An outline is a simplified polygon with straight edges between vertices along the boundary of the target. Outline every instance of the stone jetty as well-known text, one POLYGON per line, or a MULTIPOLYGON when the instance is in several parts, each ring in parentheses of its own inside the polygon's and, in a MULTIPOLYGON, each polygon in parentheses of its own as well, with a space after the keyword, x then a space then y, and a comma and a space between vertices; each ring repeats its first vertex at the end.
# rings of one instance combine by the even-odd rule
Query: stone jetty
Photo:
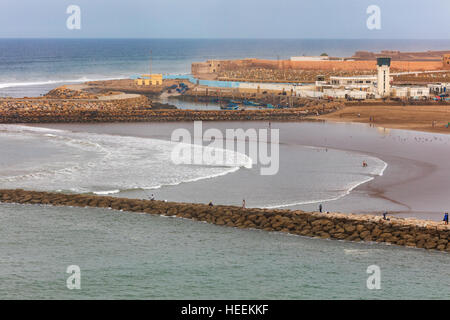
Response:
POLYGON ((333 104, 322 106, 312 106, 301 108, 275 109, 245 110, 190 110, 168 109, 153 109, 147 97, 141 96, 135 98, 111 100, 84 99, 47 99, 43 98, 29 99, 0 99, 0 123, 52 123, 115 122, 162 122, 185 121, 245 121, 249 120, 262 121, 295 121, 302 120, 307 116, 317 115, 332 112, 338 110, 340 106, 333 104))
MULTIPOLYGON (((343 105, 338 103, 325 101, 320 102, 309 100, 296 101, 296 104, 292 103, 291 108, 283 109, 216 110, 180 110, 173 106, 152 101, 145 95, 133 93, 129 90, 125 92, 102 89, 85 84, 80 85, 64 86, 53 89, 42 97, 28 98, 0 98, 0 123, 53 123, 118 122, 162 122, 185 121, 245 121, 250 120, 265 121, 297 121, 302 120, 307 116, 326 114, 340 109, 343 105)), ((196 95, 195 99, 202 98, 196 95)), ((282 101, 283 96, 277 100, 282 101)), ((221 93, 224 98, 226 93, 221 93)), ((185 98, 189 99, 189 95, 185 98)))
POLYGON ((6 203, 84 207, 109 208, 118 210, 184 218, 206 222, 221 226, 249 229, 258 229, 270 232, 280 232, 316 238, 355 241, 375 242, 450 252, 450 227, 439 222, 415 219, 406 219, 391 217, 388 221, 379 216, 332 213, 325 213, 270 209, 248 208, 243 208, 235 206, 211 206, 203 204, 180 203, 146 200, 141 200, 103 196, 28 191, 17 189, 15 190, 0 190, 0 201, 6 203))

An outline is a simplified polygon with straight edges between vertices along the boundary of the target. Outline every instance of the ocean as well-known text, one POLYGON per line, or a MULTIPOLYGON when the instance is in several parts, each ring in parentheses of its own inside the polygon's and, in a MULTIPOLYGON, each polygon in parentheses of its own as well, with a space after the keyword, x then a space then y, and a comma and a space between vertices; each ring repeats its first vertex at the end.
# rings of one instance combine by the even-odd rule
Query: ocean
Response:
POLYGON ((305 238, 277 233, 221 227, 187 220, 99 209, 67 208, 5 204, 0 206, 1 243, 0 260, 0 298, 6 299, 238 299, 450 299, 450 272, 448 268, 450 257, 446 254, 379 244, 368 244, 305 238), (70 290, 65 286, 69 275, 65 272, 69 265, 77 265, 80 269, 81 290, 70 290), (368 277, 367 268, 373 265, 379 266, 381 271, 381 290, 368 290, 366 284, 368 277))
POLYGON ((152 71, 166 74, 189 74, 191 63, 214 59, 236 59, 251 58, 288 59, 292 56, 305 55, 318 55, 326 53, 332 56, 347 57, 359 50, 377 51, 384 50, 418 51, 450 49, 450 40, 389 40, 289 39, 281 40, 231 39, 66 39, 0 39, 0 96, 39 96, 64 83, 76 83, 94 80, 125 78, 138 74, 148 73, 150 69, 150 52, 152 52, 152 71))
MULTIPOLYGON (((0 204, 0 299, 102 299, 326 299, 449 298, 449 255, 444 253, 377 244, 322 240, 261 231, 227 228, 186 220, 100 209, 0 204), (382 271, 382 290, 370 290, 366 288, 367 267, 378 264, 382 271), (77 264, 81 270, 81 290, 68 290, 66 267, 77 264)), ((260 166, 246 154, 231 150, 215 150, 229 155, 223 163, 211 165, 175 165, 169 160, 174 144, 169 141, 170 134, 177 128, 193 129, 189 123, 126 123, 120 124, 88 124, 0 125, 0 187, 106 195, 135 198, 149 198, 152 194, 160 200, 240 205, 245 197, 247 206, 315 210, 321 202, 326 211, 377 213, 386 210, 402 213, 422 212, 426 218, 439 219, 440 213, 448 204, 448 165, 437 160, 449 158, 449 137, 442 135, 388 131, 377 128, 344 124, 298 123, 271 123, 272 127, 280 130, 280 170, 276 176, 260 176, 260 166), (430 166, 430 179, 421 178, 430 166), (361 166, 363 160, 369 164, 368 169, 361 166)), ((357 50, 416 50, 449 49, 450 41, 320 40, 124 40, 2 39, 0 43, 0 96, 38 96, 64 83, 127 77, 148 71, 150 49, 153 56, 153 71, 172 74, 189 73, 192 61, 253 57, 282 59, 295 55, 311 55, 326 52, 331 55, 348 56, 357 50)), ((245 128, 268 129, 268 122, 232 123, 205 123, 205 128, 245 128)))

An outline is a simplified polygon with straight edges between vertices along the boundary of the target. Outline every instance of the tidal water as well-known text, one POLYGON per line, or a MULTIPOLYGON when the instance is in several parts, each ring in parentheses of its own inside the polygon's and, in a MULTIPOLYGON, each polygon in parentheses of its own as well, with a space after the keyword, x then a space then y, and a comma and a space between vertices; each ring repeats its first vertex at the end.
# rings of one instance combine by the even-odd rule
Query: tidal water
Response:
POLYGON ((248 154, 239 153, 234 145, 232 150, 226 149, 225 139, 219 148, 198 145, 194 151, 203 156, 203 163, 177 164, 172 157, 176 143, 163 139, 148 137, 149 131, 139 126, 141 130, 120 134, 95 133, 19 125, 0 125, 0 147, 3 151, 0 160, 0 183, 3 188, 22 188, 32 190, 81 193, 108 194, 146 198, 157 192, 159 200, 164 192, 168 193, 169 200, 206 203, 212 201, 217 204, 238 204, 246 197, 248 206, 257 207, 284 207, 340 199, 358 186, 382 175, 387 166, 385 162, 375 157, 363 154, 333 149, 304 146, 295 147, 276 144, 281 153, 278 157, 272 156, 274 175, 262 175, 260 155, 254 160, 248 154), (228 188, 219 183, 206 193, 199 187, 194 187, 198 192, 198 196, 184 199, 178 191, 170 191, 173 186, 185 186, 188 190, 191 183, 207 179, 212 181, 223 176, 229 176, 228 188), (207 156, 217 151, 220 161, 208 163, 207 156), (361 166, 363 161, 369 162, 368 169, 361 166), (210 200, 202 198, 202 194, 209 194, 210 200))
POLYGON ((248 299, 450 299, 450 258, 448 254, 393 246, 313 239, 263 231, 234 229, 181 219, 122 212, 110 210, 0 204, 0 299, 248 299), (81 271, 81 290, 69 290, 66 286, 68 265, 78 265, 81 271), (380 266, 381 273, 381 290, 367 290, 367 268, 372 265, 380 266))

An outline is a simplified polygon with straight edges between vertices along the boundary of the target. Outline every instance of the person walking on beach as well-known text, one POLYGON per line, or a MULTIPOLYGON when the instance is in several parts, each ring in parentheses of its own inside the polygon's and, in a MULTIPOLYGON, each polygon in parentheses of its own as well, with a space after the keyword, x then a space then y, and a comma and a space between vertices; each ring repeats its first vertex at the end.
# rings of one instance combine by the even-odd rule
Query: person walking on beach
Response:
POLYGON ((323 212, 323 208, 322 204, 319 204, 319 210, 321 214, 323 212))
POLYGON ((449 221, 449 218, 448 213, 447 211, 444 215, 444 219, 443 220, 446 225, 448 225, 449 221))

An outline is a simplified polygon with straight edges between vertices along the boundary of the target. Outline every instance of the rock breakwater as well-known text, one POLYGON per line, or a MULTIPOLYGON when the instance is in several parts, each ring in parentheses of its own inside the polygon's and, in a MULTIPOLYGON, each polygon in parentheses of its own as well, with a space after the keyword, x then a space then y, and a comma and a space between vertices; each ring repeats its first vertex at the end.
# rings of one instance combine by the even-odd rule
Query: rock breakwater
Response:
POLYGON ((159 122, 182 121, 245 121, 250 120, 265 121, 298 121, 307 116, 317 115, 332 112, 338 110, 337 106, 324 109, 324 107, 293 108, 277 110, 273 109, 257 110, 239 110, 235 111, 221 110, 168 110, 164 109, 154 110, 145 96, 134 98, 102 101, 96 100, 80 100, 76 99, 70 100, 30 99, 6 99, 0 100, 0 123, 72 123, 95 122, 159 122))
POLYGON ((439 222, 415 219, 404 219, 391 217, 390 220, 383 220, 380 216, 333 213, 322 213, 272 209, 244 208, 233 206, 212 206, 201 204, 180 203, 101 196, 28 191, 17 189, 15 190, 0 190, 0 201, 6 203, 18 203, 22 204, 110 208, 118 210, 184 218, 229 227, 258 229, 326 239, 334 239, 352 241, 376 242, 450 252, 450 227, 439 222))

